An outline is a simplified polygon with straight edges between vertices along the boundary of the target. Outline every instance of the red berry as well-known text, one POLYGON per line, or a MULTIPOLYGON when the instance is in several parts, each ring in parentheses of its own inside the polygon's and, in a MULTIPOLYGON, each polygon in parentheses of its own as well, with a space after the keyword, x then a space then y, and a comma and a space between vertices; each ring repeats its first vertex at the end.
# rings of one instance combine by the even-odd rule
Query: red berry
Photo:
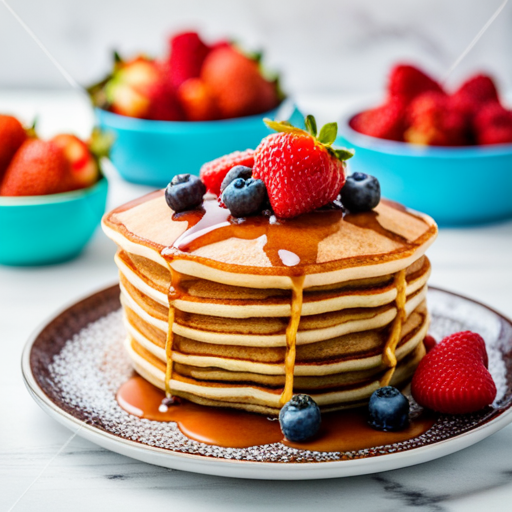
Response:
POLYGON ((498 103, 494 102, 490 102, 481 108, 474 118, 473 123, 477 143, 483 145, 505 143, 512 143, 512 111, 508 111, 498 103))
POLYGON ((185 117, 179 101, 175 92, 170 86, 161 79, 148 88, 148 96, 150 103, 147 118, 152 120, 173 121, 180 121, 185 119, 185 117))
POLYGON ((428 335, 424 338, 423 342, 427 353, 429 352, 436 346, 437 342, 433 336, 429 335, 428 335))
POLYGON ((402 99, 396 98, 391 98, 385 105, 362 112, 353 117, 350 122, 351 127, 358 132, 374 137, 391 140, 402 141, 405 128, 405 120, 406 104, 402 99))
POLYGON ((67 190, 69 186, 69 167, 64 152, 58 145, 53 142, 36 139, 28 139, 17 151, 8 168, 0 188, 0 195, 7 196, 28 196, 52 194, 67 190))
POLYGON ((217 119, 219 116, 218 107, 209 87, 199 78, 191 78, 181 84, 178 90, 178 96, 185 112, 187 120, 192 121, 204 121, 217 119))
POLYGON ((0 115, 0 182, 11 160, 19 148, 27 138, 27 135, 21 123, 15 117, 6 115, 0 115))
POLYGON ((200 174, 201 179, 206 186, 208 191, 218 196, 220 193, 220 188, 223 180, 231 168, 237 165, 247 166, 252 168, 254 165, 254 150, 248 149, 242 152, 237 151, 206 163, 201 167, 200 174))
MULTIPOLYGON (((260 144, 255 152, 255 163, 253 169, 253 178, 263 180, 267 188, 270 202, 275 215, 282 218, 289 218, 315 210, 335 200, 345 182, 345 174, 346 164, 332 152, 331 148, 319 141, 315 136, 302 130, 295 129, 289 125, 283 125, 282 130, 278 133, 267 136, 260 144)), ((274 129, 280 129, 280 123, 267 123, 274 129)))
POLYGON ((403 64, 400 64, 393 67, 389 76, 388 87, 388 92, 391 97, 399 97, 407 101, 409 101, 421 94, 428 91, 443 92, 441 86, 417 67, 403 64))
POLYGON ((219 108, 222 118, 232 118, 253 115, 268 111, 276 107, 279 101, 275 83, 267 81, 262 75, 257 62, 245 56, 231 47, 222 46, 211 52, 205 60, 201 73, 201 79, 210 90, 219 108))
POLYGON ((443 93, 435 92, 427 92, 420 95, 410 103, 408 112, 409 126, 408 130, 405 132, 404 137, 407 142, 424 145, 445 146, 458 146, 467 144, 466 131, 467 124, 463 115, 456 109, 452 107, 449 97, 443 93))
POLYGON ((59 134, 50 140, 62 149, 68 163, 68 176, 67 180, 69 184, 65 189, 71 190, 89 187, 98 181, 100 174, 97 162, 86 143, 74 135, 70 134, 59 134))
POLYGON ((203 63, 210 50, 210 49, 200 38, 196 32, 185 32, 172 37, 170 41, 169 77, 171 85, 176 90, 182 83, 191 78, 195 78, 199 77, 203 63))
POLYGON ((477 411, 492 403, 496 396, 496 387, 491 375, 487 369, 488 360, 485 343, 481 336, 469 331, 453 334, 445 338, 430 351, 421 361, 414 375, 411 388, 414 399, 422 406, 438 412, 449 414, 463 414, 477 411))

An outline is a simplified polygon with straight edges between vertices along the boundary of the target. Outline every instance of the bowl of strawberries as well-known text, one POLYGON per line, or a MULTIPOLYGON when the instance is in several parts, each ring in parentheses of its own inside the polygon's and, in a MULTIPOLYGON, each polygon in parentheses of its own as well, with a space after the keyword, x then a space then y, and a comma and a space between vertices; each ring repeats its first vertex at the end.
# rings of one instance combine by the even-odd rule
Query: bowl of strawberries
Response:
POLYGON ((263 122, 264 118, 284 117, 298 123, 302 118, 289 101, 285 102, 276 76, 268 76, 261 64, 261 56, 245 54, 236 45, 223 41, 208 46, 195 31, 174 35, 169 42, 169 55, 161 60, 141 56, 125 61, 116 54, 112 73, 99 83, 88 88, 96 113, 99 127, 116 135, 110 156, 112 162, 124 179, 132 182, 160 187, 165 186, 174 175, 182 173, 198 174, 201 164, 241 148, 254 148, 269 132, 263 122))
POLYGON ((14 116, 0 115, 0 240, 0 264, 21 266, 52 264, 71 259, 79 254, 93 235, 105 210, 108 186, 107 181, 102 175, 99 160, 108 153, 108 140, 98 132, 93 132, 90 141, 86 142, 71 134, 59 134, 49 140, 43 140, 37 137, 32 129, 26 130, 14 116))
POLYGON ((512 112, 503 105, 494 82, 490 76, 479 74, 468 79, 454 91, 448 92, 439 83, 415 66, 400 64, 391 69, 385 102, 379 106, 350 113, 341 122, 339 142, 354 148, 358 156, 351 165, 352 172, 362 171, 377 176, 389 197, 433 216, 441 226, 472 225, 512 218, 512 112), (492 172, 492 180, 485 176, 492 172))

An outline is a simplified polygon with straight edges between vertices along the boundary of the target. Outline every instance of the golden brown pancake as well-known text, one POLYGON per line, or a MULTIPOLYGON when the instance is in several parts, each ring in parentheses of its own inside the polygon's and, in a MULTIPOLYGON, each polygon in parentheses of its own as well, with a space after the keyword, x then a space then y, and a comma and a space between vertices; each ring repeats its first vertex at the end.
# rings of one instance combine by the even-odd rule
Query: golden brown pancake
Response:
POLYGON ((145 378, 167 392, 204 405, 232 407, 267 414, 275 414, 292 393, 309 393, 325 411, 362 404, 379 385, 407 383, 424 353, 423 340, 430 324, 425 300, 430 264, 424 253, 437 234, 436 224, 428 217, 384 200, 373 212, 346 214, 341 211, 314 212, 286 221, 262 216, 235 220, 214 201, 206 200, 202 209, 173 215, 159 191, 112 211, 103 218, 103 229, 120 247, 115 259, 120 271, 121 296, 128 334, 126 348, 136 370, 145 378))

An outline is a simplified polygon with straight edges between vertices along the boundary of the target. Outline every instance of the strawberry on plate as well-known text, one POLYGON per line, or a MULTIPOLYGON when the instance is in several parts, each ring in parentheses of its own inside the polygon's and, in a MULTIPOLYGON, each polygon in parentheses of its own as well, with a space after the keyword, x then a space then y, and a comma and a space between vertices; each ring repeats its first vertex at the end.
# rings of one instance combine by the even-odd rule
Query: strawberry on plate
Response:
POLYGON ((322 128, 317 136, 316 123, 313 116, 307 116, 306 121, 308 132, 295 127, 289 123, 266 120, 267 125, 278 132, 263 139, 254 154, 253 178, 262 180, 266 185, 272 209, 277 217, 289 218, 315 210, 335 200, 338 196, 345 182, 346 160, 354 155, 352 151, 331 146, 337 135, 337 123, 329 123, 322 128))
POLYGON ((470 331, 464 331, 448 336, 430 350, 421 361, 413 377, 411 388, 414 399, 422 406, 438 412, 449 414, 462 414, 475 412, 492 403, 496 396, 497 390, 492 377, 487 368, 488 364, 488 358, 484 341, 481 336, 470 331))
POLYGON ((201 167, 200 174, 200 178, 207 187, 207 191, 219 196, 222 182, 228 173, 234 166, 241 165, 252 168, 254 164, 254 150, 250 149, 243 151, 236 151, 230 154, 221 157, 206 163, 201 167))
POLYGON ((7 170, 0 188, 0 196, 32 196, 58 193, 67 190, 68 184, 68 162, 62 148, 52 141, 45 141, 37 139, 29 139, 18 149, 7 170))
POLYGON ((12 116, 6 115, 0 115, 0 182, 11 160, 19 148, 27 138, 27 134, 19 120, 12 116))

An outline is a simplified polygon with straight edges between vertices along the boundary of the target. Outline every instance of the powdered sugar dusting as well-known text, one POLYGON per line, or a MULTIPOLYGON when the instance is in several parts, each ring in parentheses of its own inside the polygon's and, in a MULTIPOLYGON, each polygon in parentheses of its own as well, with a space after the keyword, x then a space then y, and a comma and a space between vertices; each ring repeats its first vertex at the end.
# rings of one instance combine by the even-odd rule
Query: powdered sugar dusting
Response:
MULTIPOLYGON (((120 408, 115 397, 117 390, 133 373, 129 359, 123 348, 123 342, 126 335, 122 321, 122 315, 120 309, 90 324, 66 342, 49 367, 51 384, 56 389, 61 400, 73 414, 100 429, 120 437, 147 445, 185 454, 192 454, 216 458, 249 461, 290 463, 311 462, 322 462, 369 457, 409 450, 455 436, 481 424, 497 413, 495 409, 489 408, 476 414, 463 416, 442 416, 431 429, 419 437, 404 442, 352 452, 315 452, 291 448, 279 443, 242 449, 224 448, 209 445, 191 440, 181 433, 174 422, 159 422, 142 419, 129 414, 120 408)), ((432 314, 432 332, 437 339, 458 330, 473 329, 483 335, 487 343, 489 355, 489 365, 498 389, 496 407, 507 408, 510 402, 509 377, 503 357, 503 341, 497 317, 483 307, 446 293, 434 290, 429 293, 429 304, 432 314)), ((511 350, 512 336, 506 335, 507 351, 511 350)), ((411 401, 413 412, 419 408, 411 401)))

